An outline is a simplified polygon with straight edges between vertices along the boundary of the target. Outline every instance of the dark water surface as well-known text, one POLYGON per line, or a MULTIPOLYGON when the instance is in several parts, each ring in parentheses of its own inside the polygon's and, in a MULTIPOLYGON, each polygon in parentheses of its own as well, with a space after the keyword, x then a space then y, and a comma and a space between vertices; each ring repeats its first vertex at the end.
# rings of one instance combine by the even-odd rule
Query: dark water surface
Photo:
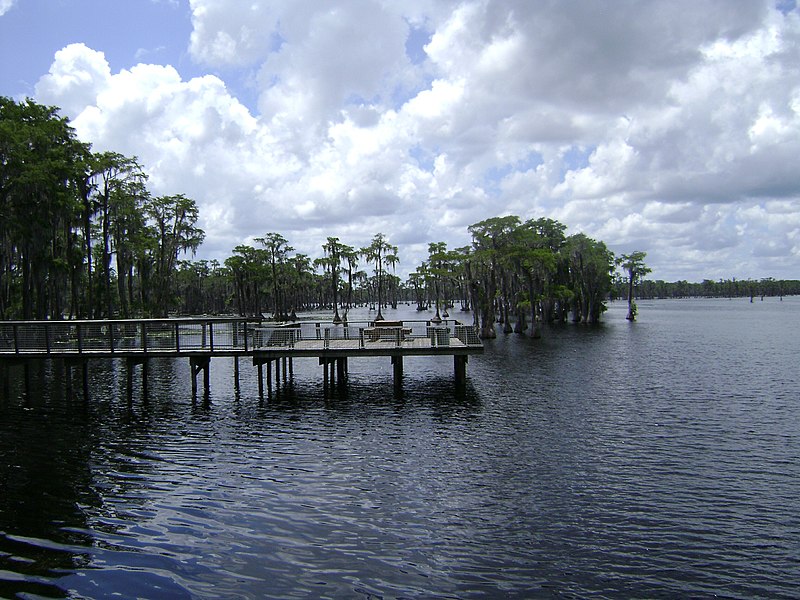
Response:
POLYGON ((92 363, 90 400, 66 397, 63 370, 52 364, 33 371, 31 395, 25 395, 19 366, 0 388, 0 597, 148 598, 437 597, 667 597, 796 598, 800 592, 800 299, 698 300, 641 302, 639 323, 627 324, 623 304, 613 304, 601 327, 569 326, 547 331, 543 340, 501 335, 469 363, 467 390, 454 391, 452 359, 406 359, 404 395, 394 395, 389 359, 351 360, 348 391, 325 398, 321 370, 313 359, 295 361, 294 380, 271 400, 259 401, 254 368, 242 360, 241 391, 234 393, 232 360, 212 360, 210 398, 192 401, 188 360, 153 362, 148 401, 135 389, 133 405, 128 405, 123 363, 92 363))

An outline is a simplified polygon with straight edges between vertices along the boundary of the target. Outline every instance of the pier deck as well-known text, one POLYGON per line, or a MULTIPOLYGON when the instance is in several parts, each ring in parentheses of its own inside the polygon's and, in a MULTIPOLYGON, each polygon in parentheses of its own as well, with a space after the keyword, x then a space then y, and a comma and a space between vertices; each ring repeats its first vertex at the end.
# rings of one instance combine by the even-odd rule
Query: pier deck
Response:
POLYGON ((85 376, 88 359, 127 358, 130 372, 134 365, 143 364, 146 368, 148 359, 156 357, 189 357, 192 366, 193 387, 196 391, 196 375, 203 370, 206 391, 208 387, 208 368, 212 357, 236 357, 250 357, 259 370, 259 391, 262 392, 262 365, 268 365, 268 375, 274 361, 277 372, 281 361, 304 357, 318 358, 324 368, 325 379, 346 376, 348 359, 369 356, 389 356, 394 366, 395 384, 401 384, 403 358, 409 356, 453 355, 456 381, 461 384, 465 377, 468 355, 483 353, 483 346, 472 327, 450 319, 439 323, 423 321, 352 322, 346 325, 307 321, 275 325, 255 318, 209 318, 141 319, 133 320, 0 321, 0 361, 6 366, 15 361, 35 359, 60 359, 83 366, 85 376))

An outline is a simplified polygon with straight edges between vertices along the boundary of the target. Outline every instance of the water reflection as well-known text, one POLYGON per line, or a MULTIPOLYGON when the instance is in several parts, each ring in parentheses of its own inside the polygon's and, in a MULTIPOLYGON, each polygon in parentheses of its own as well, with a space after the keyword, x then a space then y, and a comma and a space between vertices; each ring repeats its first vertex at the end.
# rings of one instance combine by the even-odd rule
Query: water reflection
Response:
POLYGON ((192 398, 188 360, 154 363, 146 398, 138 376, 129 402, 124 362, 92 363, 89 400, 67 396, 58 364, 32 371, 29 395, 15 366, 0 405, 0 596, 107 597, 114 593, 151 598, 420 596, 667 596, 792 597, 800 577, 793 540, 800 538, 800 514, 794 500, 800 492, 800 385, 791 350, 798 331, 798 311, 729 311, 729 306, 657 303, 644 306, 635 325, 612 313, 602 328, 565 326, 536 342, 512 335, 489 342, 486 355, 470 360, 467 386, 453 387, 452 360, 407 360, 403 394, 395 393, 389 360, 352 361, 347 386, 324 390, 319 364, 295 360, 293 374, 260 399, 254 367, 241 364, 239 389, 235 390, 233 360, 212 360, 209 396, 192 398))

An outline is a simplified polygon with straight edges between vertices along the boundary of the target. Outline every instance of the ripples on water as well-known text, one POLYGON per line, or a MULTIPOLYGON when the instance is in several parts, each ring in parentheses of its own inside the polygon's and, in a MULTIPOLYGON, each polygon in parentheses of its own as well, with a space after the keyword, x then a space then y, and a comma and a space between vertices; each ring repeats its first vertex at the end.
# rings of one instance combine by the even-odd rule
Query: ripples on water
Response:
POLYGON ((231 360, 213 360, 210 398, 191 401, 189 361, 156 361, 151 369, 150 396, 145 403, 138 388, 128 405, 123 364, 92 364, 90 402, 64 396, 63 373, 56 364, 34 373, 31 396, 25 396, 17 368, 0 401, 0 596, 198 598, 569 596, 573 597, 796 597, 800 592, 800 387, 797 364, 800 300, 768 301, 692 301, 640 303, 640 322, 627 324, 624 305, 613 305, 602 327, 567 326, 549 331, 542 341, 505 335, 487 344, 486 355, 470 359, 467 389, 457 393, 452 386, 452 359, 406 359, 404 395, 393 394, 391 367, 386 359, 352 360, 347 390, 325 398, 316 361, 295 361, 294 379, 270 400, 259 401, 254 369, 243 360, 240 392, 234 392, 231 360))

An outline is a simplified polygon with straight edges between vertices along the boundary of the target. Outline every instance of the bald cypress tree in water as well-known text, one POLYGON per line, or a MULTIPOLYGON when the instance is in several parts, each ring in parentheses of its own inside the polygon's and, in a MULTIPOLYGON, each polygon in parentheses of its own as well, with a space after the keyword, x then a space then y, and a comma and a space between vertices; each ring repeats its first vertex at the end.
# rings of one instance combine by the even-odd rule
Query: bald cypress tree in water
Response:
POLYGON ((628 273, 628 312, 626 319, 633 322, 636 318, 637 308, 634 298, 634 289, 645 275, 652 270, 645 265, 644 260, 646 256, 646 252, 640 251, 635 251, 630 254, 623 254, 618 260, 618 264, 628 273))
POLYGON ((19 317, 26 319, 60 318, 67 309, 69 274, 78 268, 82 255, 75 227, 79 217, 78 183, 81 179, 81 168, 89 147, 78 141, 75 133, 66 118, 60 116, 57 108, 41 105, 29 100, 18 103, 0 95, 0 318, 19 317))
POLYGON ((194 201, 181 194, 169 196, 164 196, 148 199, 145 204, 145 212, 152 223, 152 246, 151 250, 153 295, 152 313, 161 317, 166 317, 174 302, 175 279, 178 256, 185 251, 195 252, 205 237, 204 231, 196 226, 198 218, 198 210, 194 201))
POLYGON ((614 269, 614 257, 612 252, 608 250, 604 243, 588 237, 584 234, 580 233, 567 238, 566 243, 563 249, 567 259, 573 302, 573 321, 578 322, 595 323, 599 322, 601 313, 606 310, 604 301, 608 296, 612 286, 612 273, 614 269))
POLYGON ((511 214, 510 216, 490 218, 472 225, 468 228, 473 238, 472 261, 471 259, 472 275, 477 292, 473 309, 480 314, 480 326, 479 335, 483 338, 496 338, 495 324, 496 308, 500 276, 500 267, 512 240, 512 234, 519 224, 520 218, 511 214))
POLYGON ((377 295, 377 314, 374 321, 380 321, 385 319, 382 314, 383 294, 383 287, 385 276, 385 269, 387 265, 392 266, 396 265, 398 261, 398 248, 388 242, 386 237, 383 233, 379 233, 374 236, 370 245, 361 249, 359 252, 366 260, 374 265, 377 295))

